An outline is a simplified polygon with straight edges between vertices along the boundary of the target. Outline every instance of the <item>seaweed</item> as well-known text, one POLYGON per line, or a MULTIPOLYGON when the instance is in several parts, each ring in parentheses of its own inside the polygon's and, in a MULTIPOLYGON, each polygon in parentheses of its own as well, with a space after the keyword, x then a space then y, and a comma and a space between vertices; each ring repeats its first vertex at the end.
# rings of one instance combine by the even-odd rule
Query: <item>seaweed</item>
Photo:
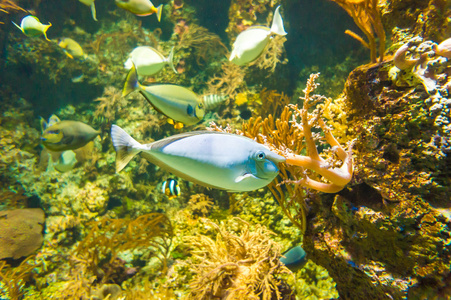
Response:
POLYGON ((115 274, 120 268, 118 267, 119 253, 126 250, 135 249, 141 249, 145 250, 146 254, 157 257, 161 262, 163 270, 167 270, 167 260, 169 253, 173 236, 173 229, 170 221, 166 215, 158 213, 152 213, 143 215, 133 220, 121 219, 105 219, 98 221, 92 223, 91 231, 88 234, 79 244, 73 253, 71 262, 74 268, 79 265, 85 274, 87 272, 95 275, 97 281, 101 283, 120 283, 114 281, 115 274))
POLYGON ((11 299, 23 299, 24 295, 22 289, 28 281, 30 281, 33 275, 32 271, 37 265, 36 263, 32 264, 31 261, 34 256, 29 256, 20 263, 17 267, 13 267, 9 266, 5 260, 0 260, 0 290, 2 289, 6 290, 8 294, 11 299))

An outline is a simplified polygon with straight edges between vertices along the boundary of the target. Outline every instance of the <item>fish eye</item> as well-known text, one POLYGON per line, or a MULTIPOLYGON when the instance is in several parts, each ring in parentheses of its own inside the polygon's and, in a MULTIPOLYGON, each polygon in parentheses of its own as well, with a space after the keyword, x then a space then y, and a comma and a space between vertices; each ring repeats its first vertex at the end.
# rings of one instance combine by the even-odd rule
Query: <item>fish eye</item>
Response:
POLYGON ((264 152, 262 151, 261 151, 257 153, 256 158, 256 159, 261 161, 265 159, 265 157, 266 157, 264 152))
POLYGON ((198 108, 202 109, 204 106, 202 103, 199 103, 198 106, 198 108))

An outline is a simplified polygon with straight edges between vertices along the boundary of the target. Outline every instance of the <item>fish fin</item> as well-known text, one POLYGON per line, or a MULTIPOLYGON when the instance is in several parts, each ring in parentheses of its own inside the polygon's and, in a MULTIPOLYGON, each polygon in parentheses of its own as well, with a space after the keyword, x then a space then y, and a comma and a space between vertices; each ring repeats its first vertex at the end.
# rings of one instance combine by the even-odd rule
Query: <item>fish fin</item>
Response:
POLYGON ((168 123, 172 125, 176 124, 175 123, 173 119, 169 118, 167 119, 167 123, 168 123))
POLYGON ((94 20, 94 21, 98 21, 96 17, 96 10, 94 2, 93 1, 90 7, 91 7, 92 16, 94 20))
POLYGON ((49 22, 49 23, 48 25, 44 25, 45 27, 45 29, 43 31, 44 36, 47 41, 50 41, 50 38, 49 40, 46 33, 48 29, 53 25, 49 22))
POLYGON ((273 20, 270 31, 273 33, 284 36, 285 34, 286 36, 287 32, 285 32, 282 18, 279 11, 280 7, 280 4, 276 9, 274 15, 273 20))
POLYGON ((47 127, 49 127, 47 123, 44 118, 40 117, 41 132, 44 132, 47 127))
POLYGON ((160 23, 161 18, 163 5, 161 4, 157 7, 156 15, 157 17, 157 19, 160 23))
POLYGON ((18 25, 14 22, 12 21, 13 24, 24 33, 24 32, 23 28, 18 25))
POLYGON ((174 125, 174 129, 182 129, 184 126, 184 124, 180 122, 176 122, 174 125))
POLYGON ((257 178, 252 174, 248 173, 243 175, 238 176, 235 180, 235 184, 236 183, 240 182, 249 178, 257 178))
POLYGON ((123 129, 116 125, 112 125, 111 132, 111 136, 114 148, 116 152, 116 172, 120 172, 129 162, 135 155, 142 151, 142 145, 134 139, 127 133, 123 129))
POLYGON ((139 87, 137 71, 136 72, 136 68, 133 64, 132 67, 127 75, 126 79, 122 93, 122 97, 124 97, 126 96, 135 90, 139 87))
POLYGON ((71 54, 66 51, 64 51, 67 56, 72 59, 74 59, 74 58, 71 54))
POLYGON ((52 114, 48 121, 48 126, 46 127, 49 127, 60 122, 61 122, 61 121, 57 115, 53 114, 52 114))
POLYGON ((167 58, 169 66, 171 67, 176 74, 178 74, 178 73, 174 66, 173 61, 174 51, 174 47, 172 47, 169 55, 168 60, 167 58))

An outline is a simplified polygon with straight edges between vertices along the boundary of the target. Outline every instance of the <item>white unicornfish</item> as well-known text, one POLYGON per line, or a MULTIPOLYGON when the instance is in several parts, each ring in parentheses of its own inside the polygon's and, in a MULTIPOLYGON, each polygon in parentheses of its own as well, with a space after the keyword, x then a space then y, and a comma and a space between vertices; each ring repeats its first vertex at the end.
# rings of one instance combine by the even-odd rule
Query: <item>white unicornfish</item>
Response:
POLYGON ((239 34, 234 42, 232 51, 229 60, 237 65, 244 65, 255 60, 260 56, 270 40, 272 34, 282 35, 282 36, 287 34, 284 29, 282 17, 279 12, 280 5, 275 10, 271 28, 263 26, 252 26, 239 34))
POLYGON ((188 132, 176 135, 148 144, 141 144, 135 140, 120 127, 113 125, 111 131, 111 135, 116 154, 116 172, 121 171, 135 155, 139 153, 145 158, 156 165, 184 179, 205 186, 235 192, 256 190, 269 184, 278 174, 278 163, 284 162, 285 158, 271 151, 265 146, 243 136, 219 132, 207 131, 188 132))
POLYGON ((12 23, 23 32, 26 36, 31 36, 29 37, 44 35, 45 38, 49 41, 50 41, 47 37, 46 33, 48 29, 53 25, 49 22, 49 24, 47 25, 42 24, 37 17, 30 15, 25 17, 21 20, 21 22, 20 26, 13 22, 12 23))
POLYGON ((128 57, 127 61, 124 63, 124 67, 129 71, 134 65, 139 76, 149 76, 158 73, 167 63, 175 73, 178 73, 174 67, 173 62, 173 48, 172 48, 168 57, 164 57, 163 54, 154 48, 149 46, 139 46, 132 50, 128 57))
POLYGON ((186 125, 192 125, 197 123, 203 119, 205 113, 202 102, 196 94, 190 90, 184 87, 171 84, 155 84, 148 86, 144 86, 139 83, 137 73, 135 67, 133 66, 128 75, 125 83, 122 95, 125 96, 137 88, 150 104, 159 112, 165 115, 169 118, 175 121, 180 122, 186 125))
POLYGON ((89 6, 91 9, 92 16, 95 21, 99 21, 96 18, 96 12, 95 3, 94 5, 95 0, 79 0, 79 1, 87 6, 89 6))

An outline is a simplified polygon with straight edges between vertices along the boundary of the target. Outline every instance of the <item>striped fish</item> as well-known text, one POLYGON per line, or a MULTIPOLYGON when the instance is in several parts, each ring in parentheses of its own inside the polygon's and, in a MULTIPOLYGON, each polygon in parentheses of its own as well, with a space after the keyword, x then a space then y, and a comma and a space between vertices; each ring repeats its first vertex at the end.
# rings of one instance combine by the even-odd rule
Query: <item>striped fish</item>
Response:
POLYGON ((215 108, 221 104, 222 103, 226 101, 229 97, 225 95, 220 95, 210 94, 212 95, 207 95, 203 96, 203 103, 206 110, 210 110, 215 108))
POLYGON ((165 181, 164 180, 162 187, 162 192, 171 200, 176 197, 180 195, 180 188, 177 181, 174 179, 169 179, 165 181))

